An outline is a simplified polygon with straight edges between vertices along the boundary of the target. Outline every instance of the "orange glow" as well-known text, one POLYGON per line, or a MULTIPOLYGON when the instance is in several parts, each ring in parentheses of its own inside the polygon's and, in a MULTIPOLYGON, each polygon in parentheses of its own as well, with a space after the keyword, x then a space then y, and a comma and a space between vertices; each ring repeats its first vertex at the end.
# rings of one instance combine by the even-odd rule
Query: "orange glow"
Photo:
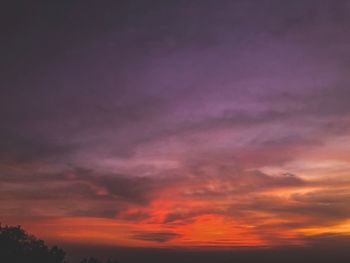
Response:
POLYGON ((316 227, 304 228, 298 230, 305 235, 310 236, 312 236, 326 234, 350 235, 350 219, 339 224, 328 226, 318 227, 316 227))
MULTIPOLYGON (((325 234, 350 235, 350 222, 342 220, 335 221, 323 219, 321 213, 329 213, 328 209, 334 203, 341 205, 349 196, 349 184, 346 177, 338 176, 338 181, 333 183, 333 189, 329 188, 331 181, 299 179, 293 175, 281 176, 269 176, 257 173, 240 175, 216 176, 197 177, 185 176, 179 180, 170 181, 158 188, 151 189, 147 202, 142 203, 132 202, 122 203, 122 210, 118 206, 118 201, 100 205, 115 207, 117 212, 107 217, 55 215, 37 219, 24 219, 20 222, 14 218, 10 218, 9 222, 17 222, 22 225, 30 232, 48 241, 134 247, 207 247, 214 248, 251 247, 269 247, 295 245, 301 246, 307 245, 309 237, 325 234)), ((90 183, 89 187, 103 200, 111 194, 106 187, 90 183)), ((71 200, 78 207, 87 205, 80 200, 71 200)), ((47 212, 54 208, 50 206, 37 209, 47 212)))

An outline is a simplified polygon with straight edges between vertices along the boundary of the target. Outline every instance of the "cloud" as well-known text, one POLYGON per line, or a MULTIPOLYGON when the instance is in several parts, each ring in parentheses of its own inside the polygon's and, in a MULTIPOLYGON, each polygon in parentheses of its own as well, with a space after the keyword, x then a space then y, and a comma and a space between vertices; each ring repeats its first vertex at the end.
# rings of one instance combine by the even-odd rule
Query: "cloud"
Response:
POLYGON ((149 232, 151 233, 145 232, 141 232, 137 233, 136 232, 133 236, 132 234, 132 238, 145 241, 150 241, 164 243, 162 242, 167 242, 180 236, 179 234, 171 232, 149 232))
POLYGON ((336 226, 349 217, 348 151, 350 123, 350 99, 347 55, 350 39, 347 33, 349 4, 345 1, 263 1, 259 4, 247 1, 225 1, 219 4, 209 1, 146 4, 113 2, 97 6, 75 3, 63 8, 46 6, 33 9, 35 17, 25 10, 13 16, 5 17, 16 30, 10 30, 1 50, 6 65, 2 67, 4 78, 0 80, 3 94, 0 98, 1 131, 0 136, 0 217, 5 218, 41 218, 45 219, 75 217, 90 221, 99 218, 109 226, 110 220, 123 225, 133 241, 176 242, 180 245, 237 244, 242 236, 249 245, 265 245, 304 241, 303 228, 336 226), (37 26, 37 21, 48 21, 45 25, 37 26), (213 229, 202 227, 209 222, 213 229))
POLYGON ((6 128, 0 132, 0 162, 15 165, 19 165, 35 163, 43 163, 54 160, 57 161, 61 161, 64 155, 69 155, 73 149, 73 147, 68 145, 62 145, 59 143, 50 141, 44 138, 30 134, 26 134, 22 132, 14 130, 6 130, 6 128))

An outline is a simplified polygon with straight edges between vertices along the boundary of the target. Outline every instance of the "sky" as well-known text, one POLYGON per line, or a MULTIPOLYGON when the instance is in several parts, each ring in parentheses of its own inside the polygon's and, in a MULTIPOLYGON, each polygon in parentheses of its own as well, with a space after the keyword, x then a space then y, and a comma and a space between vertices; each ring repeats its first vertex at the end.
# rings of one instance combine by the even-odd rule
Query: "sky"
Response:
POLYGON ((350 228, 350 56, 350 0, 305 0, 285 1, 259 0, 97 1, 63 1, 54 2, 42 1, 6 1, 1 9, 0 78, 0 221, 6 224, 20 224, 32 233, 48 241, 77 246, 100 246, 151 249, 173 249, 216 250, 306 247, 321 243, 343 245, 349 244, 350 228))

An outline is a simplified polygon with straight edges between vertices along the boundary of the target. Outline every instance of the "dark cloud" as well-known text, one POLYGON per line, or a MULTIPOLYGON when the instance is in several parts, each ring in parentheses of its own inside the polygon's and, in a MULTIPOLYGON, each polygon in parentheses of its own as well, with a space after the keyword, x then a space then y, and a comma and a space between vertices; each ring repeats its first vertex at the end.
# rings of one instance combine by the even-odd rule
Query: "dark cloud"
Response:
POLYGON ((180 236, 179 234, 171 232, 138 232, 140 233, 136 233, 131 237, 138 240, 151 241, 156 242, 160 242, 160 243, 169 241, 180 236))
POLYGON ((248 172, 233 170, 222 170, 228 167, 222 167, 217 172, 218 175, 208 175, 204 173, 200 173, 194 178, 189 179, 189 189, 184 195, 192 198, 207 199, 220 199, 224 197, 228 197, 234 195, 257 193, 274 189, 293 188, 303 187, 308 185, 309 183, 293 175, 289 175, 271 176, 258 171, 252 171, 248 172))
POLYGON ((105 198, 129 202, 142 203, 148 200, 147 196, 157 184, 153 183, 153 179, 147 178, 114 174, 100 174, 84 169, 76 169, 75 171, 58 174, 27 175, 26 177, 2 176, 2 183, 16 186, 13 191, 13 197, 29 199, 46 199, 73 196, 88 198, 94 198, 103 199, 105 198))
POLYGON ((140 212, 141 211, 137 212, 128 212, 120 213, 118 216, 118 218, 128 221, 136 222, 151 218, 152 216, 151 214, 144 212, 140 212))
MULTIPOLYGON (((1 175, 1 184, 3 188, 0 192, 2 199, 13 200, 13 203, 28 202, 45 202, 41 205, 47 207, 59 203, 64 203, 72 199, 84 204, 76 206, 76 203, 65 205, 66 215, 79 215, 105 217, 117 217, 129 221, 141 220, 149 218, 151 214, 144 212, 126 212, 127 206, 140 206, 147 205, 152 201, 157 199, 161 192, 171 189, 176 189, 173 196, 194 199, 213 200, 245 193, 254 193, 271 189, 298 187, 306 185, 304 181, 294 176, 284 176, 274 177, 258 172, 230 175, 222 174, 220 178, 212 177, 204 173, 191 177, 174 175, 162 177, 141 177, 116 174, 105 174, 81 168, 59 174, 47 174, 29 175, 18 177, 11 175, 1 175), (216 190, 210 189, 212 184, 216 185, 216 190)), ((206 213, 226 213, 221 208, 198 210, 181 214, 168 214, 164 220, 167 224, 178 219, 184 220, 206 213)))
MULTIPOLYGON (((68 216, 84 216, 95 217, 118 218, 130 221, 140 220, 150 216, 146 213, 142 212, 136 213, 130 213, 126 211, 129 206, 144 206, 149 204, 155 197, 158 191, 171 185, 171 182, 175 182, 177 178, 157 178, 129 176, 118 174, 108 174, 81 168, 80 168, 53 174, 27 174, 19 176, 15 174, 4 174, 0 175, 1 183, 0 195, 3 200, 11 200, 13 205, 24 203, 40 203, 40 211, 46 209, 58 212, 68 216)), ((21 211, 15 211, 15 214, 22 213, 21 211)), ((3 210, 4 216, 6 216, 6 210, 3 210)))
POLYGON ((43 163, 44 162, 54 161, 59 162, 63 156, 71 153, 73 147, 68 145, 63 145, 58 142, 50 141, 45 138, 37 136, 31 136, 30 134, 26 134, 27 131, 20 131, 22 132, 7 130, 8 127, 4 126, 6 127, 0 133, 0 162, 3 163, 15 164, 16 165, 27 164, 39 162, 43 163))
POLYGON ((290 199, 286 199, 279 197, 258 193, 254 193, 243 197, 237 196, 236 202, 230 206, 226 208, 225 213, 244 218, 244 220, 253 222, 258 221, 252 214, 259 212, 272 215, 277 218, 283 218, 288 219, 283 223, 262 224, 256 231, 260 233, 266 231, 267 233, 274 229, 289 229, 307 227, 312 227, 316 225, 325 227, 338 224, 349 218, 350 212, 347 205, 349 196, 346 190, 339 189, 331 192, 324 189, 310 192, 306 194, 293 194, 290 199), (289 217, 292 221, 288 220, 289 217))

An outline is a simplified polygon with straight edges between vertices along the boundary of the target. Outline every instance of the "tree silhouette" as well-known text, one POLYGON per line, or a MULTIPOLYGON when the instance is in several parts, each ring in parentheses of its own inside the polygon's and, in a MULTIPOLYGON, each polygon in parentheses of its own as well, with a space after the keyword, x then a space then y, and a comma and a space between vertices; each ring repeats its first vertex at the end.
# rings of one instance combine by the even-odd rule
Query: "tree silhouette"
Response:
MULTIPOLYGON (((38 239, 34 236, 29 234, 19 226, 5 226, 3 227, 0 223, 0 262, 9 263, 66 263, 65 258, 66 254, 64 250, 55 246, 50 248, 46 246, 43 240, 38 239)), ((81 263, 104 263, 96 258, 82 259, 81 263)), ((118 261, 114 261, 109 259, 105 263, 118 263, 118 261)))
POLYGON ((66 253, 61 249, 55 246, 51 248, 47 247, 43 241, 31 235, 30 235, 19 226, 12 227, 10 226, 6 226, 2 227, 0 224, 0 262, 17 263, 65 263, 65 257, 66 253))

